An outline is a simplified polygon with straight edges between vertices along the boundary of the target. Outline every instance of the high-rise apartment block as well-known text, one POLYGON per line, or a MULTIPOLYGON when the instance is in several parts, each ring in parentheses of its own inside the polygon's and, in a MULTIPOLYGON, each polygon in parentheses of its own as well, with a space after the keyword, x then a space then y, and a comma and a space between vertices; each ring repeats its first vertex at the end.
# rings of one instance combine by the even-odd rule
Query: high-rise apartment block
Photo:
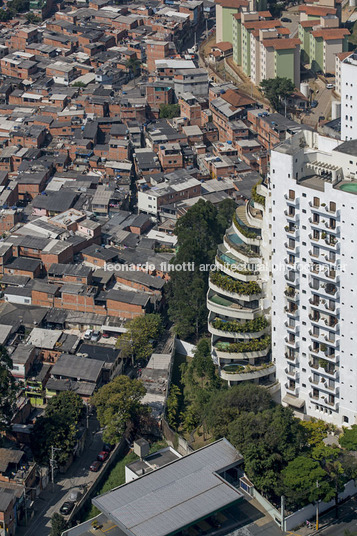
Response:
POLYGON ((301 131, 272 150, 270 169, 270 193, 268 208, 271 212, 272 260, 272 354, 281 388, 282 402, 294 408, 299 413, 326 420, 340 426, 355 424, 357 415, 357 355, 355 341, 357 330, 357 179, 357 141, 338 142, 309 131, 301 131))
POLYGON ((352 53, 341 61, 340 66, 341 70, 340 75, 341 114, 341 140, 357 140, 357 53, 352 53))

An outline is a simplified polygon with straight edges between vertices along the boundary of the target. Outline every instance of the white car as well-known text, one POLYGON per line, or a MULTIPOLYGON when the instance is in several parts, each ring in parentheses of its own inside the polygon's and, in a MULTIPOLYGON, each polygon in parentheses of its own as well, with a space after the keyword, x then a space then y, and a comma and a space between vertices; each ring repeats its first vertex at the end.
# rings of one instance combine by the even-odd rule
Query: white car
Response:
POLYGON ((85 333, 84 334, 84 339, 86 340, 90 340, 92 336, 93 330, 91 329, 87 329, 85 333))
POLYGON ((335 87, 335 85, 333 84, 326 84, 326 89, 334 89, 335 87))

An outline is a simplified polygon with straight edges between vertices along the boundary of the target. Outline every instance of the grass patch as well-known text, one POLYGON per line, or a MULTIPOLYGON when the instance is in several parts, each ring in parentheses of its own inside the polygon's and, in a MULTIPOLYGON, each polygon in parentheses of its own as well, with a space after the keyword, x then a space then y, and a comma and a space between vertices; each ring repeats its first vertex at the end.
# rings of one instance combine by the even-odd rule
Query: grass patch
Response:
MULTIPOLYGON (((116 464, 112 469, 109 474, 105 482, 102 487, 98 492, 97 495, 101 495, 125 483, 125 466, 130 463, 140 458, 132 451, 130 451, 120 460, 116 464)), ((153 443, 150 449, 150 454, 152 454, 163 448, 167 447, 166 441, 162 440, 153 443)), ((90 509, 87 513, 83 521, 86 521, 98 515, 100 512, 93 504, 90 509)))

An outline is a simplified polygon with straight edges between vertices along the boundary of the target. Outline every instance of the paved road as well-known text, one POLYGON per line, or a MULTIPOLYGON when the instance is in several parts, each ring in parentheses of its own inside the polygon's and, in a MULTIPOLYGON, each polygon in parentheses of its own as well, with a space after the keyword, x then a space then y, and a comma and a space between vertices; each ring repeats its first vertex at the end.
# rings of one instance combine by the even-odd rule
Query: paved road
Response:
MULTIPOLYGON (((290 38, 297 37, 298 31, 299 18, 299 13, 295 13, 291 11, 284 11, 281 16, 280 19, 285 17, 290 19, 293 22, 289 23, 283 22, 282 24, 289 29, 290 33, 290 38)), ((296 7, 292 8, 296 10, 296 7)))
POLYGON ((58 474, 55 480, 54 490, 52 490, 52 484, 48 485, 35 502, 35 515, 32 519, 28 527, 19 527, 16 534, 20 536, 49 536, 51 528, 50 520, 53 513, 58 512, 60 507, 65 500, 70 490, 76 487, 91 483, 98 477, 100 473, 94 473, 89 471, 90 464, 94 461, 102 446, 102 441, 101 432, 95 432, 98 426, 98 424, 95 418, 91 418, 89 422, 90 434, 88 438, 86 447, 82 455, 74 462, 65 475, 58 474))
MULTIPOLYGON (((315 127, 319 120, 320 115, 327 118, 330 113, 331 105, 333 98, 333 91, 326 89, 325 84, 320 80, 316 80, 319 88, 318 93, 314 93, 313 100, 316 100, 318 102, 318 106, 315 108, 310 110, 309 113, 304 115, 302 121, 306 124, 315 127)), ((334 83, 334 79, 331 79, 331 83, 334 83)))

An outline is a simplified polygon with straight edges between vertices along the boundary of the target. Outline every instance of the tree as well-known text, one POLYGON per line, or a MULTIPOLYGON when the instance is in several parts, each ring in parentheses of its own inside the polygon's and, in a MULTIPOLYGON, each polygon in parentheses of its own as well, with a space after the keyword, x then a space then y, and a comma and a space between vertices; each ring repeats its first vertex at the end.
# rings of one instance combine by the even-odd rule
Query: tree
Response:
POLYGON ((37 24, 41 22, 41 18, 34 14, 34 13, 31 12, 26 15, 26 17, 27 21, 31 24, 37 24))
POLYGON ((321 420, 313 419, 309 421, 301 421, 301 424, 306 431, 307 432, 308 442, 311 447, 314 447, 321 444, 328 434, 329 428, 330 428, 328 424, 321 420))
POLYGON ((240 414, 228 425, 228 438, 235 447, 243 454, 245 461, 245 469, 247 474, 261 491, 270 498, 275 499, 280 495, 281 481, 281 473, 288 463, 297 457, 306 443, 306 433, 290 409, 278 405, 260 412, 254 410, 240 414))
POLYGON ((46 417, 55 417, 59 415, 63 415, 73 423, 77 424, 81 419, 84 416, 85 408, 82 398, 76 393, 72 391, 65 391, 60 393, 56 396, 50 399, 47 405, 45 412, 46 417))
POLYGON ((14 378, 11 373, 12 365, 12 361, 5 347, 0 345, 0 432, 4 432, 9 428, 14 411, 17 389, 14 378))
POLYGON ((85 83, 84 83, 81 81, 78 81, 74 82, 72 85, 71 83, 72 87, 84 88, 85 87, 85 83))
POLYGON ((357 425, 352 425, 350 429, 344 428, 343 430, 344 432, 342 436, 340 437, 339 442, 341 446, 342 447, 347 450, 356 451, 357 451, 357 425))
POLYGON ((197 341, 200 333, 206 326, 207 322, 206 295, 208 287, 209 268, 213 263, 218 244, 222 241, 223 235, 231 220, 233 207, 230 203, 225 203, 217 209, 212 203, 201 200, 188 210, 186 214, 177 221, 175 231, 177 238, 178 251, 172 262, 173 266, 180 265, 180 270, 173 269, 168 287, 168 311, 170 319, 174 322, 176 333, 183 338, 195 337, 197 341))
POLYGON ((167 400, 166 410, 167 414, 167 419, 169 424, 172 428, 177 429, 178 425, 179 409, 179 396, 182 394, 178 386, 172 383, 170 390, 167 400))
POLYGON ((283 492, 287 500, 288 505, 295 507, 301 507, 307 504, 321 500, 327 502, 333 498, 334 494, 333 488, 328 481, 328 475, 321 467, 318 462, 303 456, 299 456, 290 462, 282 472, 283 486, 283 492))
POLYGON ((69 391, 61 393, 49 401, 44 415, 37 420, 34 426, 32 434, 32 447, 35 459, 40 463, 49 464, 49 460, 51 456, 51 447, 56 447, 55 456, 56 460, 60 465, 64 465, 73 453, 77 442, 77 437, 78 424, 84 414, 84 405, 82 400, 78 394, 69 391))
POLYGON ((141 381, 121 375, 116 377, 109 383, 100 388, 93 396, 91 400, 92 404, 96 407, 98 419, 102 427, 106 427, 102 438, 107 442, 113 444, 119 441, 125 431, 128 422, 137 422, 144 408, 140 402, 147 391, 141 381))
POLYGON ((127 322, 126 327, 127 331, 118 338, 117 345, 122 351, 122 357, 126 358, 133 356, 136 360, 141 359, 148 360, 153 352, 153 341, 159 338, 163 331, 162 319, 159 314, 148 314, 144 316, 137 317, 127 322))
POLYGON ((141 61, 135 56, 133 57, 132 57, 126 62, 126 66, 129 70, 133 72, 134 76, 134 77, 138 74, 140 73, 141 63, 141 61))
POLYGON ((52 516, 51 521, 51 531, 50 536, 61 536, 63 532, 67 529, 67 524, 64 518, 60 514, 56 513, 55 512, 52 516))
POLYGON ((51 456, 51 447, 55 447, 55 458, 59 465, 65 465, 69 457, 73 454, 77 439, 77 423, 70 421, 64 413, 54 413, 49 417, 40 417, 36 420, 31 437, 31 446, 34 457, 37 462, 41 464, 49 465, 49 461, 51 456))
POLYGON ((180 115, 180 106, 177 104, 161 104, 160 107, 159 117, 162 118, 166 118, 171 119, 175 117, 179 117, 180 115))
MULTIPOLYGON (((209 430, 216 439, 223 437, 228 435, 228 427, 239 415, 250 412, 254 412, 258 413, 266 410, 272 407, 273 403, 270 394, 264 389, 254 384, 246 383, 242 383, 229 389, 222 390, 218 392, 213 391, 206 408, 206 423, 209 430)), ((234 434, 234 427, 230 431, 234 434)))
POLYGON ((260 84, 260 87, 263 92, 264 96, 268 99, 272 107, 278 112, 283 102, 294 92, 295 88, 293 83, 290 79, 286 78, 277 77, 277 78, 263 80, 260 84))

